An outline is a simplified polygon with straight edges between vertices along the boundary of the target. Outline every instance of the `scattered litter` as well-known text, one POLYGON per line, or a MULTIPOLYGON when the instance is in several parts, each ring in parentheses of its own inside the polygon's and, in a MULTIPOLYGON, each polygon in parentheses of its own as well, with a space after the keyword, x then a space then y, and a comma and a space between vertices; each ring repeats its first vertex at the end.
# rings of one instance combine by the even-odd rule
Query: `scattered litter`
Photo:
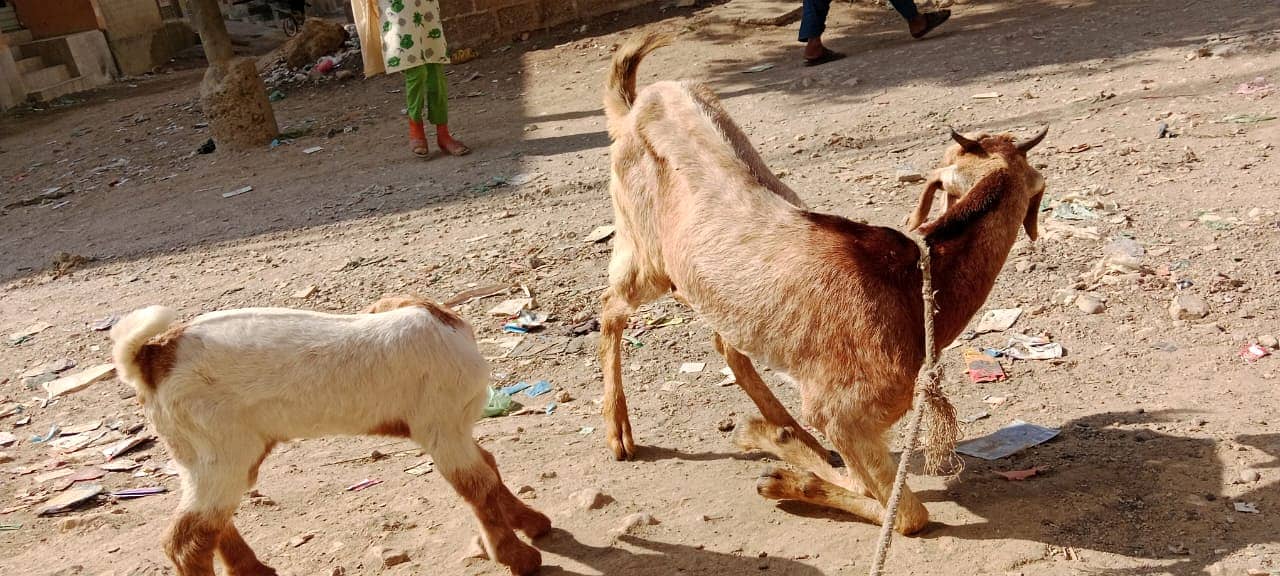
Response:
POLYGON ((1235 511, 1243 513, 1254 514, 1260 514, 1256 504, 1248 502, 1234 502, 1233 505, 1235 511))
POLYGON ((679 373, 701 373, 705 368, 706 364, 701 362, 685 362, 679 368, 679 373))
POLYGON ((495 295, 506 291, 509 287, 504 284, 496 284, 467 290, 459 293, 444 302, 444 305, 452 307, 461 304, 495 295))
POLYGON ((39 474, 34 477, 35 482, 40 484, 73 475, 75 471, 69 468, 66 468, 55 470, 39 474))
POLYGON ((1265 77, 1259 76, 1252 80, 1239 85, 1233 93, 1243 95, 1256 95, 1264 97, 1274 91, 1276 87, 1274 84, 1268 82, 1265 77))
POLYGON ((1241 219, 1233 217, 1225 217, 1212 213, 1203 213, 1197 219, 1200 223, 1213 230, 1224 231, 1231 230, 1241 223, 1241 219))
POLYGON ((381 480, 369 478, 356 483, 346 488, 346 491, 360 491, 383 482, 381 480))
POLYGON ((525 390, 525 394, 530 397, 535 397, 550 392, 552 388, 549 382, 545 380, 539 380, 525 390))
POLYGON ((13 531, 20 530, 23 524, 17 523, 12 524, 0 524, 0 531, 13 531))
POLYGON ((1037 475, 1040 470, 1038 467, 1033 467, 1029 469, 1012 471, 995 471, 996 474, 1012 481, 1021 481, 1037 475))
POLYGON ((604 225, 595 228, 585 237, 584 241, 587 243, 597 243, 609 239, 615 232, 615 225, 604 225))
POLYGON ((585 426, 580 428, 577 434, 584 435, 589 435, 593 433, 595 429, 595 427, 585 426))
POLYGON ((989 395, 984 398, 982 402, 995 406, 1001 405, 1007 402, 1008 398, 1005 396, 999 396, 989 395))
POLYGON ((515 317, 532 305, 532 298, 518 298, 506 300, 491 308, 488 312, 490 316, 510 318, 515 317))
POLYGON ((655 318, 650 318, 645 320, 645 328, 660 328, 682 324, 686 322, 685 318, 678 316, 662 316, 655 318))
POLYGON ((1098 215, 1091 209, 1083 205, 1072 203, 1060 203, 1054 209, 1052 214, 1054 218, 1061 220, 1077 221, 1094 220, 1098 219, 1098 215))
POLYGON ((521 309, 516 315, 515 319, 503 326, 503 331, 513 333, 527 333, 543 326, 548 318, 548 314, 541 312, 536 312, 525 309, 521 309))
POLYGON ((722 381, 718 383, 718 386, 725 387, 736 384, 736 376, 730 367, 726 366, 720 370, 720 373, 726 377, 722 381))
POLYGON ((297 291, 292 294, 292 297, 296 299, 307 299, 314 295, 319 289, 314 285, 309 285, 297 291))
POLYGON ((268 98, 269 102, 277 102, 286 98, 285 94, 279 90, 273 90, 269 93, 268 98))
POLYGON ((6 447, 13 444, 17 441, 17 437, 10 432, 6 432, 0 431, 0 447, 6 447))
POLYGON ((110 472, 124 472, 133 470, 139 467, 140 463, 125 458, 121 458, 106 462, 98 465, 98 468, 110 472))
POLYGON ((1015 323, 1022 313, 1022 309, 1018 308, 1011 309, 995 309, 986 311, 980 319, 977 328, 973 331, 977 334, 981 334, 991 332, 1000 332, 1008 329, 1015 323))
POLYGON ((775 67, 775 64, 771 63, 765 63, 754 66, 748 68, 742 71, 745 73, 757 73, 769 70, 775 67))
POLYGON ((989 412, 983 411, 967 416, 958 419, 961 423, 970 424, 986 418, 990 417, 989 412))
POLYGON ((1060 430, 1031 424, 1019 420, 1015 420, 1008 425, 989 435, 959 443, 956 447, 956 452, 986 460, 996 460, 1016 453, 1024 449, 1041 444, 1057 436, 1060 430))
POLYGON ((310 155, 325 149, 321 146, 314 146, 304 149, 303 152, 306 155, 310 155))
POLYGON ((1257 344, 1252 344, 1242 348, 1239 355, 1247 361, 1254 362, 1271 354, 1267 349, 1257 344))
POLYGON ((975 349, 969 348, 964 350, 963 356, 971 381, 975 383, 995 382, 1005 380, 1006 376, 999 362, 975 349))
POLYGON ((108 461, 112 460, 132 450, 142 444, 152 439, 151 435, 139 435, 124 439, 103 450, 102 453, 108 461))
POLYGON ((1047 338, 1014 333, 1010 335, 1007 347, 1002 350, 1003 354, 1009 357, 1020 360, 1043 360, 1061 358, 1064 354, 1061 344, 1049 341, 1047 338))
POLYGON ((61 431, 57 424, 53 424, 45 435, 41 436, 37 435, 31 437, 30 441, 33 443, 42 443, 57 437, 61 431))
POLYGON ((49 400, 68 394, 80 391, 97 382, 104 380, 115 374, 114 364, 108 363, 97 365, 71 375, 65 376, 44 384, 49 400))
POLYGON ((996 99, 1001 97, 1001 93, 997 92, 987 92, 975 94, 970 97, 973 99, 996 99))
POLYGON ((434 464, 432 460, 427 460, 404 470, 404 472, 414 476, 421 476, 432 472, 434 464))
POLYGON ((100 319, 96 320, 90 324, 90 329, 94 331, 106 331, 113 327, 118 321, 120 317, 113 315, 100 319))
POLYGON ((246 186, 221 194, 222 198, 229 198, 243 194, 249 192, 253 190, 253 186, 246 186))
POLYGON ((624 334, 622 337, 624 341, 633 346, 639 348, 644 346, 643 342, 642 342, 637 338, 633 336, 624 334))
POLYGON ((22 405, 14 403, 10 404, 6 404, 0 407, 0 418, 3 418, 21 413, 25 409, 22 405))
POLYGON ((148 487, 127 489, 110 493, 110 496, 119 499, 135 499, 157 494, 161 494, 167 492, 167 488, 160 486, 148 487))
POLYGON ((1164 122, 1160 122, 1157 126, 1157 139, 1160 139, 1173 136, 1169 129, 1168 124, 1164 122))
POLYGON ((527 382, 522 381, 512 385, 502 388, 501 392, 509 395, 513 395, 530 387, 532 385, 527 382))
POLYGON ((94 431, 102 426, 102 420, 96 420, 77 425, 68 426, 61 431, 61 436, 68 436, 81 434, 94 431))
POLYGON ((9 335, 9 340, 10 344, 16 345, 24 342, 28 340, 32 337, 54 326, 46 322, 38 322, 34 324, 9 335))
POLYGON ((553 414, 555 409, 558 405, 558 403, 554 401, 547 403, 544 409, 544 413, 547 415, 553 414))
POLYGON ((510 410, 512 402, 511 395, 500 390, 489 388, 487 400, 483 413, 483 417, 495 417, 504 415, 510 410))
POLYGON ((513 186, 521 186, 540 180, 544 175, 540 173, 520 173, 510 177, 507 181, 508 185, 513 186))
POLYGON ((299 547, 305 544, 313 539, 315 535, 312 533, 307 533, 291 538, 288 542, 288 546, 295 548, 299 547))
POLYGON ((1224 117, 1218 123, 1250 124, 1263 122, 1277 119, 1276 116, 1256 114, 1233 114, 1224 117))
POLYGON ((103 492, 103 486, 95 484, 75 487, 48 500, 34 511, 37 516, 51 515, 66 511, 78 505, 94 498, 103 492))

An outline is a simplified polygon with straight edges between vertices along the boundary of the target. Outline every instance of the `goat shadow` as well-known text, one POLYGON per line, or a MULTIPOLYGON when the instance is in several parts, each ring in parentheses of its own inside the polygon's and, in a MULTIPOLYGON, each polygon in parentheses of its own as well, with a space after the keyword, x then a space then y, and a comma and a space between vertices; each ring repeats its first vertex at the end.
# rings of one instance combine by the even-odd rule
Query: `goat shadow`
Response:
MULTIPOLYGON (((1137 568, 1094 570, 1090 573, 1130 576, 1161 574, 1184 576, 1207 574, 1210 565, 1251 545, 1277 541, 1274 515, 1280 512, 1280 482, 1273 481, 1228 487, 1239 477, 1237 466, 1223 466, 1214 439, 1188 437, 1159 432, 1188 414, 1179 410, 1148 413, 1103 413, 1067 422, 1059 439, 1000 461, 987 462, 968 459, 968 469, 944 490, 921 492, 923 500, 951 500, 986 521, 956 526, 932 524, 922 536, 927 538, 948 537, 970 540, 1030 540, 1082 552, 1087 559, 1089 551, 1105 552, 1159 563, 1137 568), (1022 482, 1010 482, 995 475, 994 470, 1026 469, 1033 466, 1050 467, 1047 473, 1022 482), (1262 514, 1239 513, 1233 502, 1256 503, 1262 514)), ((1273 459, 1253 468, 1280 468, 1280 434, 1240 435, 1233 441, 1265 452, 1273 459)))

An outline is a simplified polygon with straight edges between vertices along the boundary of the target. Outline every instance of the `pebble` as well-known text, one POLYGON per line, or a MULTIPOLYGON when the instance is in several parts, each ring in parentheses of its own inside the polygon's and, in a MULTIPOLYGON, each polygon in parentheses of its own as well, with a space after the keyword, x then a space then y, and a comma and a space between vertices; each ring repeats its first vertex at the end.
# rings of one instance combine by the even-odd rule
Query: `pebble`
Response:
POLYGON ((725 418, 718 423, 717 428, 719 431, 726 432, 733 430, 735 428, 735 424, 732 418, 725 418))
POLYGON ((0 452, 0 464, 8 463, 13 461, 14 459, 9 453, 5 452, 0 452))
POLYGON ((1245 469, 1240 474, 1240 480, 1244 483, 1252 483, 1257 482, 1261 479, 1261 475, 1259 471, 1251 469, 1245 469))
POLYGON ((915 183, 925 181, 925 176, 918 171, 913 169, 899 169, 896 174, 896 177, 899 182, 906 183, 915 183))
POLYGON ((1272 335, 1263 335, 1258 337, 1258 344, 1268 348, 1274 349, 1280 346, 1280 341, 1278 341, 1276 336, 1272 335))
POLYGON ((565 403, 570 402, 575 399, 568 391, 562 390, 556 394, 555 400, 560 403, 565 403))
POLYGON ((408 562, 411 559, 405 551, 393 548, 386 548, 379 546, 374 546, 369 549, 369 557, 380 559, 384 567, 388 568, 408 562))
POLYGON ((624 517, 619 526, 614 532, 624 534, 628 534, 639 527, 659 524, 661 522, 648 513, 643 512, 631 514, 624 517))
POLYGON ((1080 310, 1086 314, 1098 314, 1106 309, 1105 298, 1099 295, 1091 293, 1085 293, 1079 295, 1075 300, 1075 304, 1080 310))
POLYGON ((295 548, 299 547, 313 539, 315 535, 311 533, 307 533, 291 538, 288 543, 289 546, 295 548))
POLYGON ((610 503, 614 502, 614 498, 594 488, 587 488, 573 494, 571 498, 577 508, 585 510, 596 510, 602 508, 610 503))
POLYGON ((1177 320, 1187 320, 1204 318, 1209 312, 1209 308, 1207 302, 1198 296, 1186 293, 1175 295, 1170 304, 1168 310, 1172 319, 1177 320))
POLYGON ((331 572, 331 576, 345 576, 346 572, 344 566, 335 566, 331 572))
POLYGON ((558 474, 554 471, 545 471, 540 474, 541 479, 552 479, 557 478, 558 474))
POLYGON ((517 490, 517 494, 523 495, 527 499, 536 499, 536 493, 533 487, 529 485, 521 485, 517 490))
POLYGON ((1075 302, 1077 295, 1077 291, 1073 289, 1059 289, 1054 291, 1052 298, 1052 303, 1064 306, 1068 306, 1075 302))

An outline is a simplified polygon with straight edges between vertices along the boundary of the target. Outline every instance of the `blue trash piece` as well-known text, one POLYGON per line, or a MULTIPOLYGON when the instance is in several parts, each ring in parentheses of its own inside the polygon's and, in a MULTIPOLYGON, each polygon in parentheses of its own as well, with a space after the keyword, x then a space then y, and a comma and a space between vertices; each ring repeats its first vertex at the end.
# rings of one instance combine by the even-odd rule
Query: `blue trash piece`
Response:
POLYGON ((536 382, 525 391, 525 394, 530 397, 535 397, 551 391, 552 387, 548 381, 544 380, 541 380, 536 382))
POLYGON ((520 334, 527 334, 529 330, 514 323, 507 323, 502 328, 504 332, 520 334))
POLYGON ((529 383, 521 381, 516 384, 511 385, 501 389, 501 393, 502 392, 508 395, 513 395, 530 387, 529 383))
POLYGON ((546 405, 545 410, 545 414, 549 415, 553 413, 555 408, 556 408, 557 404, 556 402, 551 402, 546 405))
POLYGON ((990 348, 986 348, 982 350, 984 354, 994 358, 998 358, 1004 356, 1003 352, 997 349, 990 348))

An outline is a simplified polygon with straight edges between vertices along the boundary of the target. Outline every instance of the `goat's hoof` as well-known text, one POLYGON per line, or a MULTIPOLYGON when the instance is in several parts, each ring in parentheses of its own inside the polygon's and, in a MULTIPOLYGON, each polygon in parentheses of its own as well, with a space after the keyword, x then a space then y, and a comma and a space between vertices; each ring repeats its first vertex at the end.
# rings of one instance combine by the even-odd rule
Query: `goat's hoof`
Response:
POLYGON ((792 472, 786 469, 770 466, 763 471, 757 481, 756 488, 759 495, 767 499, 778 500, 790 499, 792 494, 792 472))
POLYGON ((530 539, 536 539, 548 533, 552 529, 552 524, 549 517, 535 510, 529 509, 525 516, 520 519, 518 529, 530 539))
POLYGON ((923 530, 929 523, 929 514, 922 504, 918 510, 901 510, 895 522, 895 529, 904 536, 908 536, 916 534, 923 530))
POLYGON ((634 459, 636 452, 636 448, 629 435, 625 435, 621 438, 609 438, 608 443, 615 460, 620 461, 628 461, 634 459))
POLYGON ((515 541, 505 550, 498 554, 500 563, 508 567, 513 576, 526 576, 536 573, 542 565, 541 555, 538 550, 522 542, 515 541))

